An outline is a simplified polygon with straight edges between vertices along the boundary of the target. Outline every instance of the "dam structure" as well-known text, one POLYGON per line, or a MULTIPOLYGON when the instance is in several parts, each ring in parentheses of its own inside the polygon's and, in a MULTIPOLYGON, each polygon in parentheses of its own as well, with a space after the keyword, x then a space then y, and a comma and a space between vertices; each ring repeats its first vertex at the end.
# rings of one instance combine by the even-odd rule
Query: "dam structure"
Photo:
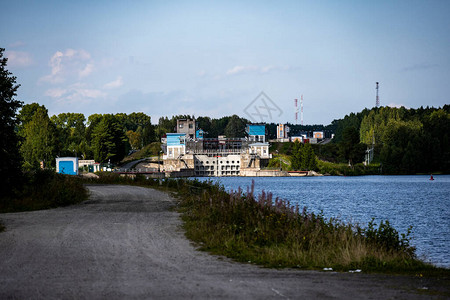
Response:
POLYGON ((266 142, 266 129, 264 124, 248 124, 246 127, 246 137, 240 138, 221 136, 214 138, 204 138, 204 133, 202 129, 197 128, 197 124, 194 119, 179 119, 177 122, 177 133, 168 133, 162 138, 163 162, 163 171, 169 176, 207 176, 211 177, 228 176, 258 176, 262 169, 267 166, 271 155, 269 152, 269 143, 266 142))

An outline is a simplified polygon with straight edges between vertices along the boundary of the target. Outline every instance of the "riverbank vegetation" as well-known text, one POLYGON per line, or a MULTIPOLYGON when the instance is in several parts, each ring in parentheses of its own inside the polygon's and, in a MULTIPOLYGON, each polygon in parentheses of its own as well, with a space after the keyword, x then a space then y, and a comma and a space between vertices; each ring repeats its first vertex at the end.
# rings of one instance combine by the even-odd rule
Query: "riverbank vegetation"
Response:
POLYGON ((148 179, 138 176, 134 178, 121 177, 116 174, 101 173, 99 179, 86 179, 87 183, 106 183, 139 185, 174 192, 179 201, 178 209, 182 215, 186 236, 197 244, 200 249, 214 254, 226 256, 242 262, 249 262, 268 267, 283 268, 317 269, 330 268, 339 271, 361 270, 365 272, 398 273, 417 275, 449 275, 449 270, 437 268, 418 259, 415 253, 415 249, 410 243, 409 232, 400 233, 387 221, 377 224, 372 220, 367 227, 346 223, 334 218, 329 219, 320 214, 315 214, 300 206, 294 206, 285 200, 274 198, 269 192, 255 196, 253 186, 230 193, 226 192, 223 187, 210 182, 182 179, 148 179))
POLYGON ((402 273, 427 272, 434 268, 416 258, 414 248, 409 243, 409 233, 399 234, 387 221, 377 225, 373 221, 365 228, 351 224, 345 224, 337 219, 327 219, 322 215, 317 215, 297 206, 293 207, 290 203, 273 197, 270 193, 263 193, 258 196, 254 194, 252 185, 245 193, 241 191, 226 193, 223 188, 205 183, 189 183, 187 188, 180 188, 181 199, 180 210, 183 214, 187 237, 198 243, 201 249, 215 254, 224 255, 243 262, 250 262, 270 267, 283 267, 311 269, 333 268, 333 270, 346 271, 360 269, 366 272, 402 273))
POLYGON ((88 194, 83 185, 81 178, 73 176, 58 174, 51 170, 37 170, 26 172, 22 177, 20 186, 20 190, 16 189, 7 197, 1 197, 0 202, 0 213, 36 210, 52 208, 79 203, 87 199, 88 194))

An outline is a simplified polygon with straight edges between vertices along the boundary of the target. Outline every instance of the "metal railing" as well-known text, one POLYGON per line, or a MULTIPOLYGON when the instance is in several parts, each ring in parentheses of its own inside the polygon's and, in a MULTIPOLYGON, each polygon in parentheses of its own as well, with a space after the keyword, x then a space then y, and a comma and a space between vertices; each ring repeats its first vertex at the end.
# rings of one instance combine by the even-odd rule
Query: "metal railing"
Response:
POLYGON ((158 172, 158 168, 118 168, 113 170, 115 171, 113 172, 122 173, 131 173, 136 174, 151 173, 158 172))

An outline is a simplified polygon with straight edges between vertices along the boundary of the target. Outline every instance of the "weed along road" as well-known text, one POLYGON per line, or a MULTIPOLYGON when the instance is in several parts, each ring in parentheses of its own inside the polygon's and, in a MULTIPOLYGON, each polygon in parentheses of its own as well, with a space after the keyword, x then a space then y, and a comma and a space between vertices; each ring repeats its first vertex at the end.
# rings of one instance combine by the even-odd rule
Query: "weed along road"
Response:
POLYGON ((63 208, 23 213, 0 214, 0 218, 6 227, 6 231, 0 234, 0 299, 56 298, 111 299, 150 299, 154 298, 171 299, 189 298, 200 299, 208 298, 253 299, 278 298, 341 298, 384 299, 388 298, 415 299, 426 298, 430 296, 421 292, 443 290, 438 281, 429 279, 398 276, 370 275, 362 273, 341 273, 294 270, 277 270, 261 268, 251 264, 242 264, 198 251, 183 235, 179 214, 172 209, 176 202, 165 193, 147 188, 126 186, 100 185, 88 187, 91 194, 89 200, 81 204, 63 208))

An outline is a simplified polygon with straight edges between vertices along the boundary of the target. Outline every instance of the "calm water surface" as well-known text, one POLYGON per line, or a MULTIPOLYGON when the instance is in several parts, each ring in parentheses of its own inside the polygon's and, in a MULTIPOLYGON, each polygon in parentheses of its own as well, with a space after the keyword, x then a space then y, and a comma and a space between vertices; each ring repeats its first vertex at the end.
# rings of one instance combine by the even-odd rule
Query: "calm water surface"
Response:
POLYGON ((301 207, 306 206, 309 210, 317 213, 323 211, 326 218, 337 217, 346 222, 358 223, 364 226, 374 217, 378 225, 381 220, 388 220, 401 233, 406 233, 409 226, 413 225, 412 238, 412 243, 417 249, 417 254, 422 258, 436 265, 450 268, 450 175, 434 176, 435 180, 430 182, 429 176, 414 176, 374 176, 340 177, 331 176, 321 177, 228 177, 210 178, 214 181, 218 181, 228 190, 237 190, 240 186, 244 191, 255 179, 255 191, 258 195, 262 190, 272 192, 274 196, 290 201, 294 206, 297 202, 301 207))

